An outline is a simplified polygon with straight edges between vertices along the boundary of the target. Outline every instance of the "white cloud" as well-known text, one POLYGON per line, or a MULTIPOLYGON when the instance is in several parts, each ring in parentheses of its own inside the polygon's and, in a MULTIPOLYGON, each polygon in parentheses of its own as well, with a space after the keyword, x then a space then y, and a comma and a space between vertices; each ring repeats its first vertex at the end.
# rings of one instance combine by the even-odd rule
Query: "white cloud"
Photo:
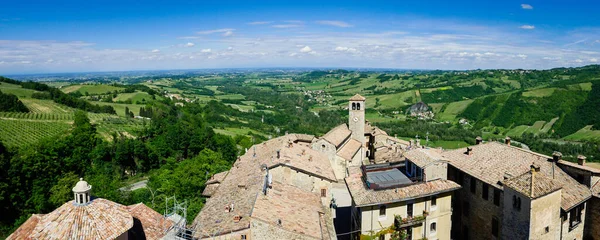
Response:
POLYGON ((155 53, 157 53, 161 51, 157 49, 156 49, 155 49, 150 52, 155 53))
POLYGON ((595 62, 593 63, 598 62, 598 59, 596 58, 592 58, 588 60, 590 61, 588 62, 595 62))
POLYGON ((256 21, 247 23, 249 25, 263 25, 272 23, 272 21, 256 21))
POLYGON ((535 29, 535 26, 531 25, 523 25, 518 28, 529 30, 535 29))
POLYGON ((578 63, 583 63, 583 60, 579 59, 576 59, 575 62, 578 63))
MULTIPOLYGON (((340 46, 339 46, 334 49, 334 50, 340 52, 345 52, 356 53, 357 51, 357 49, 356 48, 352 48, 340 46)), ((378 47, 379 46, 375 46, 376 50, 378 47)))
POLYGON ((316 21, 316 23, 323 25, 327 25, 332 26, 345 28, 349 27, 353 27, 353 25, 347 23, 342 21, 326 20, 325 20, 316 21))
POLYGON ((291 57, 293 57, 297 55, 297 53, 292 53, 288 55, 291 57))
POLYGON ((224 28, 222 29, 218 29, 210 30, 200 31, 196 33, 198 34, 202 34, 204 35, 218 33, 228 34, 226 33, 235 31, 235 29, 229 28, 224 28))
POLYGON ((528 56, 524 54, 518 54, 517 57, 524 59, 526 59, 528 56))
POLYGON ((227 37, 229 37, 233 35, 234 34, 233 31, 227 31, 223 33, 222 36, 227 37))
POLYGON ((313 51, 312 50, 309 46, 307 46, 303 47, 301 50, 300 48, 300 52, 304 53, 308 53, 313 51))
POLYGON ((213 51, 209 48, 207 49, 202 49, 201 52, 204 53, 209 53, 213 51))
POLYGON ((194 43, 188 42, 188 43, 184 45, 187 47, 192 47, 196 45, 194 43))
POLYGON ((296 24, 278 24, 274 25, 271 25, 271 27, 276 28, 293 28, 302 27, 302 25, 296 24))
POLYGON ((533 6, 529 4, 521 4, 521 8, 524 9, 529 10, 533 9, 533 6))
POLYGON ((300 24, 304 24, 304 22, 299 20, 287 20, 283 22, 289 23, 300 24))

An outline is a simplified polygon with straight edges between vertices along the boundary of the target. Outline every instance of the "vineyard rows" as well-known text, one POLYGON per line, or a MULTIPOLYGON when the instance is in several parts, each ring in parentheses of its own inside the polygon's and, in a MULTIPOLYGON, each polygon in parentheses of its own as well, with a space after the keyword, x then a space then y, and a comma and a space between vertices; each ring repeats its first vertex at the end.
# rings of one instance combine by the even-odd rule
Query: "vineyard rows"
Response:
POLYGON ((28 121, 21 121, 0 119, 0 140, 7 146, 20 146, 34 143, 43 138, 55 136, 66 132, 71 126, 70 124, 63 122, 50 122, 28 121))

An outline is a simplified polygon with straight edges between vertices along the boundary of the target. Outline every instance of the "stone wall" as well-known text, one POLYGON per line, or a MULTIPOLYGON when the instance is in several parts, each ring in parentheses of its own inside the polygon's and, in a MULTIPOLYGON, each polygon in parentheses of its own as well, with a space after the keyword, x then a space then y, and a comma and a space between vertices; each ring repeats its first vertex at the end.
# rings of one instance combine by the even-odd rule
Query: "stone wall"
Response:
POLYGON ((251 239, 257 239, 255 240, 266 239, 286 239, 305 240, 309 240, 318 239, 306 235, 292 232, 276 226, 270 225, 262 221, 256 219, 252 219, 250 225, 251 223, 251 239))
POLYGON ((596 197, 592 197, 588 202, 587 207, 587 214, 585 224, 585 235, 586 239, 596 240, 600 240, 600 198, 596 197))
POLYGON ((275 181, 292 185, 306 191, 315 193, 321 196, 321 190, 324 189, 326 190, 326 196, 321 198, 322 204, 328 208, 332 197, 331 192, 332 183, 330 181, 326 180, 297 171, 289 167, 285 166, 279 166, 268 171, 272 176, 273 181, 275 181))
POLYGON ((510 188, 504 187, 504 198, 503 213, 502 226, 503 224, 502 233, 502 239, 527 240, 530 235, 530 230, 531 204, 529 198, 517 192, 510 188), (513 202, 513 197, 517 197, 521 201, 521 205, 520 209, 514 207, 513 202))
POLYGON ((572 229, 571 230, 569 226, 570 222, 569 219, 571 218, 570 213, 567 214, 567 216, 566 220, 562 222, 562 239, 577 239, 575 240, 583 239, 584 226, 586 221, 586 210, 585 203, 583 203, 582 219, 580 220, 583 222, 576 227, 572 229))
POLYGON ((529 239, 549 240, 554 239, 560 239, 561 222, 560 215, 560 207, 562 190, 559 190, 531 201, 531 210, 530 217, 531 221, 530 226, 530 234, 529 239))
POLYGON ((323 153, 327 156, 333 169, 335 177, 339 180, 346 177, 346 164, 345 160, 337 156, 337 151, 336 146, 323 139, 318 139, 311 144, 312 149, 323 153))
POLYGON ((448 164, 445 162, 436 162, 432 164, 425 167, 425 177, 424 181, 429 181, 437 179, 447 179, 448 168, 448 164))

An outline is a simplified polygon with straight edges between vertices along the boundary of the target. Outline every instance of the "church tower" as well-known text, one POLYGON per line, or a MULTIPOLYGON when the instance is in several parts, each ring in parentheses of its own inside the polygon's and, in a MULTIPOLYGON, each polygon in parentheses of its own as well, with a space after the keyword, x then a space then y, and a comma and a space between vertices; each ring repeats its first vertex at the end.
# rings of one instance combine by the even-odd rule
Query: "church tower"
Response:
POLYGON ((362 143, 364 147, 365 141, 365 135, 364 137, 365 129, 365 102, 366 98, 358 94, 357 94, 349 99, 349 122, 348 126, 352 133, 351 137, 356 140, 362 143))

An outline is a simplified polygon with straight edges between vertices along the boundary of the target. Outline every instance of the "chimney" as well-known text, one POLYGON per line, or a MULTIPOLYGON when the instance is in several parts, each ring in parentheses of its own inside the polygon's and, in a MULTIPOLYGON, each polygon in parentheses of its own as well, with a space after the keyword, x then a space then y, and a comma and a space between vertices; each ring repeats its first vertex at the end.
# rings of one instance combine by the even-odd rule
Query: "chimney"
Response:
POLYGON ((535 164, 536 163, 532 162, 531 169, 531 181, 530 192, 532 197, 534 196, 534 192, 535 180, 536 175, 540 170, 540 166, 535 164))
POLYGON ((304 148, 302 151, 302 155, 306 155, 306 150, 304 148))
POLYGON ((241 222, 240 221, 242 217, 239 215, 235 215, 233 219, 235 223, 241 222))
POLYGON ((506 143, 509 147, 511 144, 511 139, 508 135, 505 139, 505 145, 506 143))
POLYGON ((557 151, 554 151, 552 157, 553 157, 553 161, 556 162, 558 162, 560 159, 561 161, 562 155, 563 154, 557 151))
POLYGON ((477 136, 476 139, 476 145, 478 145, 482 143, 482 138, 479 136, 477 136))
POLYGON ((577 159, 578 159, 577 163, 582 166, 585 165, 586 159, 586 157, 582 155, 578 155, 577 159))
POLYGON ((279 158, 281 157, 280 150, 278 150, 276 151, 277 155, 277 159, 281 159, 279 158))
POLYGON ((467 147, 466 155, 472 155, 473 153, 473 151, 472 147, 467 147))

